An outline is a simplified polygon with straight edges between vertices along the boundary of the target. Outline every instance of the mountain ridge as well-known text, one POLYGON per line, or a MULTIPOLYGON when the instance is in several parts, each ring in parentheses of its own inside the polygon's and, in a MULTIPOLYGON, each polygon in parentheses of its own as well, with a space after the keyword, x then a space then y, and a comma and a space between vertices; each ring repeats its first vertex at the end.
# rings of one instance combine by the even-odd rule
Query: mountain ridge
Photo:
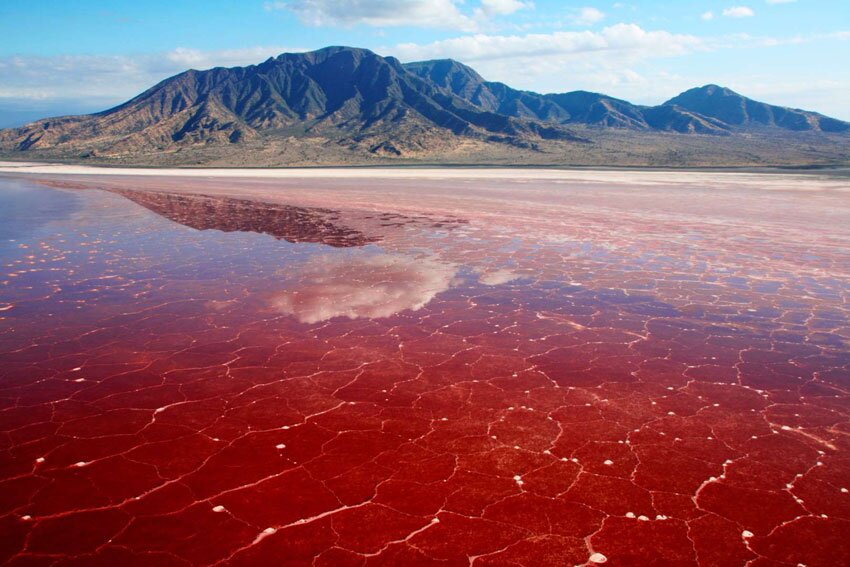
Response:
POLYGON ((226 161, 228 152, 249 161, 246 151, 277 152, 285 163, 303 161, 323 151, 355 158, 423 158, 436 155, 472 155, 483 151, 506 156, 542 152, 582 155, 602 151, 598 137, 609 141, 604 144, 628 146, 634 136, 652 137, 656 144, 674 146, 671 159, 677 160, 675 146, 695 146, 683 140, 696 135, 697 145, 711 145, 702 136, 732 137, 764 132, 783 135, 841 136, 850 132, 850 124, 815 113, 757 102, 718 85, 705 85, 684 92, 657 106, 642 106, 599 93, 580 91, 543 94, 515 89, 503 83, 487 81, 468 65, 449 59, 404 63, 393 57, 383 57, 367 49, 333 46, 310 52, 281 54, 254 65, 185 71, 160 82, 122 104, 95 114, 44 119, 16 128, 0 130, 0 152, 7 156, 31 154, 79 159, 159 159, 166 155, 177 163, 215 154, 226 161))

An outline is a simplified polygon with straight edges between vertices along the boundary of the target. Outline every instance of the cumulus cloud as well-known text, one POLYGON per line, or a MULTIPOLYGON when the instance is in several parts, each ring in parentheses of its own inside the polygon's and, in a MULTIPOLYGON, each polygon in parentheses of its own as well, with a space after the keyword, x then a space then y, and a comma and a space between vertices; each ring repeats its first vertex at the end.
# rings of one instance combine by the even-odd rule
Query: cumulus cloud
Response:
POLYGON ((751 17, 755 15, 755 12, 751 8, 744 6, 737 6, 733 7, 727 8, 722 11, 722 15, 726 17, 735 18, 740 18, 751 17))
MULTIPOLYGON (((460 12, 458 0, 408 0, 400 2, 396 0, 354 0, 346 2, 335 0, 293 0, 288 2, 278 2, 266 3, 266 9, 286 9, 293 12, 306 24, 316 26, 352 26, 360 24, 383 27, 400 26, 410 26, 455 29, 469 31, 477 28, 475 20, 460 12)), ((493 9, 504 9, 512 4, 522 4, 511 0, 488 0, 493 9)))
POLYGON ((654 57, 684 54, 702 47, 703 41, 692 35, 671 33, 664 31, 647 31, 634 24, 618 24, 604 28, 600 32, 586 31, 553 32, 548 34, 502 35, 474 34, 423 44, 401 44, 392 49, 393 53, 405 60, 429 59, 451 57, 466 61, 475 61, 529 57, 561 56, 597 52, 614 52, 635 57, 654 57))
POLYGON ((714 13, 711 11, 707 11, 700 15, 702 20, 706 21, 710 21, 714 19, 714 13))
POLYGON ((518 0, 482 0, 479 12, 485 16, 508 15, 523 9, 532 7, 531 2, 525 2, 518 0))
POLYGON ((605 14, 601 11, 592 7, 582 7, 574 14, 569 18, 571 23, 581 26, 590 26, 599 22, 605 18, 605 14))
POLYGON ((299 269, 299 281, 273 299, 273 306, 281 312, 295 317, 301 322, 311 324, 337 317, 360 318, 378 318, 387 317, 402 311, 421 309, 439 293, 449 289, 457 271, 456 266, 429 259, 415 258, 392 254, 356 254, 352 256, 330 255, 313 257, 299 269))

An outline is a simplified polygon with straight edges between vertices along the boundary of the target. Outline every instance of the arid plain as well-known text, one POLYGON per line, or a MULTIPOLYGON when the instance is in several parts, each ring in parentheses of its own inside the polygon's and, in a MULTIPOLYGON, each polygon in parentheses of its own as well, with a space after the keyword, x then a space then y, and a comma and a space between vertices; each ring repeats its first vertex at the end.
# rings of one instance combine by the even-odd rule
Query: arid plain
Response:
POLYGON ((16 163, 0 166, 0 560, 13 565, 614 565, 843 565, 850 561, 850 181, 835 174, 529 169, 109 169, 16 163))

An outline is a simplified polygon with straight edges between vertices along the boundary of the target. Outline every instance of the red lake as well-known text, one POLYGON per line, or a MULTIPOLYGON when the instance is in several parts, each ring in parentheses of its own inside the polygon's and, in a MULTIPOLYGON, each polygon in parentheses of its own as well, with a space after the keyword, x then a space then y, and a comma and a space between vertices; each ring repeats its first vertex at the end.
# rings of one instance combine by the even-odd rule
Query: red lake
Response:
POLYGON ((12 565, 406 565, 464 566, 571 565, 850 566, 850 181, 817 175, 694 173, 433 171, 369 176, 368 170, 352 177, 315 174, 279 178, 141 175, 19 175, 0 178, 0 561, 12 565))

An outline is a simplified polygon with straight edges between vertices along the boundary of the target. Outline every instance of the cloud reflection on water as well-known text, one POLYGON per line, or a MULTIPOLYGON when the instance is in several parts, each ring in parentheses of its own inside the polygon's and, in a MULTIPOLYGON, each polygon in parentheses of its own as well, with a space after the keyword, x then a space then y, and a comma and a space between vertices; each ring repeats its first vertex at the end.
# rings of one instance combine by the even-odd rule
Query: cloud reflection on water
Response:
POLYGON ((274 298, 273 305, 282 312, 295 317, 301 322, 311 324, 342 316, 353 319, 387 317, 405 310, 418 310, 427 304, 439 293, 448 289, 457 271, 456 266, 425 258, 416 258, 393 254, 355 255, 322 255, 311 258, 300 269, 298 282, 274 298))

